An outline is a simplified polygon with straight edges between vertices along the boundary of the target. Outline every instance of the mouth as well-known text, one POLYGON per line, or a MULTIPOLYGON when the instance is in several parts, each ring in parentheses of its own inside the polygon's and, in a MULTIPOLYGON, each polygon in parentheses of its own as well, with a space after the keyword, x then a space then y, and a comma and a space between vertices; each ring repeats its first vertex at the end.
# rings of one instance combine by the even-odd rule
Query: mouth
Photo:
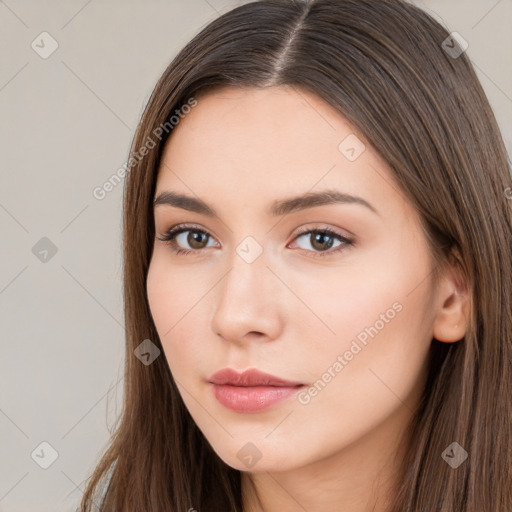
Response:
POLYGON ((239 413, 255 413, 264 411, 295 395, 305 384, 295 381, 286 380, 253 368, 242 373, 226 368, 212 375, 208 381, 215 397, 224 407, 239 413))
POLYGON ((271 387, 292 387, 304 385, 302 382, 287 380, 283 379, 268 373, 263 372, 257 369, 250 369, 240 373, 233 369, 229 368, 225 368, 213 374, 208 380, 212 384, 237 386, 242 387, 273 386, 271 387))

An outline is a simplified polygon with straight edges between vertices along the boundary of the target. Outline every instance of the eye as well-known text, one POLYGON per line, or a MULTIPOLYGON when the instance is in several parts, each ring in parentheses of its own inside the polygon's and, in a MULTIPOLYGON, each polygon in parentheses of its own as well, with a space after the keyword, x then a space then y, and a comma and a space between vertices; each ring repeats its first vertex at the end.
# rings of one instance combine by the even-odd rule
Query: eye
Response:
POLYGON ((158 239, 169 244, 172 250, 177 254, 199 253, 201 249, 207 247, 204 244, 207 239, 212 237, 207 232, 194 226, 186 225, 188 226, 180 225, 172 228, 168 231, 164 237, 158 239), (180 248, 177 242, 189 244, 192 249, 184 249, 180 248))
POLYGON ((354 241, 333 230, 326 227, 314 229, 302 229, 293 241, 303 238, 310 241, 305 243, 311 246, 315 250, 304 249, 308 252, 313 252, 313 257, 325 257, 344 250, 348 246, 353 245, 354 241), (329 250, 333 247, 335 239, 338 239, 340 243, 336 246, 334 250, 329 250))

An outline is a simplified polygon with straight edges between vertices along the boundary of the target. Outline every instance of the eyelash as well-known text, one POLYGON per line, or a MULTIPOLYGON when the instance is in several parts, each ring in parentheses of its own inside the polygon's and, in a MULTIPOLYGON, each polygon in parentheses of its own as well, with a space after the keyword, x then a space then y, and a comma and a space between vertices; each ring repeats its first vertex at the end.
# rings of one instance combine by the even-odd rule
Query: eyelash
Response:
MULTIPOLYGON (((189 231, 203 234, 211 238, 211 235, 202 229, 192 225, 178 225, 168 230, 165 236, 157 239, 170 245, 173 252, 178 255, 185 255, 193 253, 199 253, 203 251, 200 249, 188 249, 176 248, 176 243, 175 239, 178 234, 189 231)), ((305 251, 309 253, 313 253, 313 257, 327 257, 344 250, 348 246, 354 245, 354 241, 329 228, 323 228, 309 229, 305 228, 300 230, 297 234, 294 240, 305 234, 319 234, 317 233, 326 234, 334 238, 338 238, 343 243, 333 250, 323 251, 305 251)))

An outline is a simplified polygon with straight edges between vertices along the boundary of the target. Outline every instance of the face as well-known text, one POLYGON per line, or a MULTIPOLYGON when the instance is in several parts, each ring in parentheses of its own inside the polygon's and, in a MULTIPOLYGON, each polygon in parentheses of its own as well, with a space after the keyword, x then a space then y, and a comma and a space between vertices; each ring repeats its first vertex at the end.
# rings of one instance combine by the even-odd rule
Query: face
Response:
POLYGON ((147 280, 147 291, 151 312, 171 371, 187 409, 217 454, 231 467, 251 472, 294 469, 336 456, 356 446, 390 442, 408 422, 425 383, 427 355, 432 337, 434 293, 431 275, 433 265, 416 210, 403 196, 386 163, 339 113, 316 96, 284 87, 265 89, 226 89, 205 95, 175 129, 166 146, 159 171, 155 196, 161 199, 154 212, 156 237, 147 280), (301 386, 236 386, 211 384, 212 375, 225 367, 240 372, 253 368, 301 386), (308 197, 328 191, 332 194, 307 201, 308 197), (178 227, 170 242, 161 240, 178 227), (177 194, 193 198, 178 203, 177 194))

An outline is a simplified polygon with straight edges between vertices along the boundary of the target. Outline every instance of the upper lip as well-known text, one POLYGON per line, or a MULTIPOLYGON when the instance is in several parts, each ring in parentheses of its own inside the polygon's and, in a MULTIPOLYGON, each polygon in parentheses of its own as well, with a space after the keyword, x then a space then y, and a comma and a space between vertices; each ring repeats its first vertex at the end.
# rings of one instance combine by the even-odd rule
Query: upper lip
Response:
POLYGON ((224 384, 243 387, 260 386, 293 387, 303 385, 301 382, 290 381, 279 378, 275 376, 256 369, 250 369, 240 373, 233 369, 229 368, 225 368, 215 373, 208 379, 210 383, 222 385, 224 384))

